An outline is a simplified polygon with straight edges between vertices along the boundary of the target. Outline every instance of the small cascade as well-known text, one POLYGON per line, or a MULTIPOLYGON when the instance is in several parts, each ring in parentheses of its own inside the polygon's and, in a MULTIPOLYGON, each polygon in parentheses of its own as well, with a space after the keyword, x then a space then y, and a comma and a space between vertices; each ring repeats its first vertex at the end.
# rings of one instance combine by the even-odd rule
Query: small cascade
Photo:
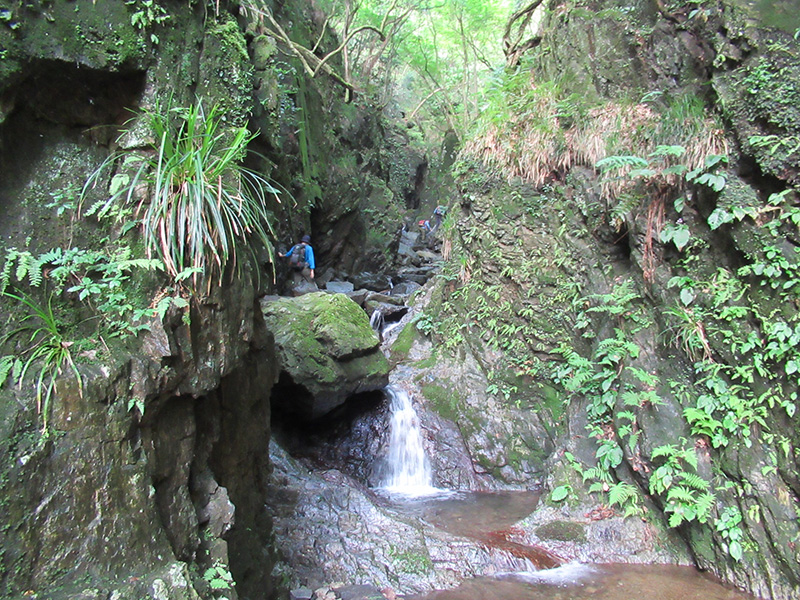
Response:
POLYGON ((370 318, 370 325, 372 329, 379 332, 383 329, 384 323, 384 316, 380 310, 376 309, 373 312, 370 318))
POLYGON ((385 390, 390 399, 390 435, 387 462, 387 475, 381 487, 391 492, 414 496, 429 495, 443 491, 432 486, 432 475, 429 462, 425 454, 418 416, 406 391, 389 385, 385 390))

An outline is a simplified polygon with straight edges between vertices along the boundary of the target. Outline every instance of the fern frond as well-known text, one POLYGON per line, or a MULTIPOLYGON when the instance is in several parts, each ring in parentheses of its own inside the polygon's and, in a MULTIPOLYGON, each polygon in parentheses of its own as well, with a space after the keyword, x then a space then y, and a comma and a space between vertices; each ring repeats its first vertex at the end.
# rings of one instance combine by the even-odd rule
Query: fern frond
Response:
POLYGON ((601 159, 594 165, 604 173, 612 170, 616 170, 625 167, 645 168, 649 165, 648 161, 640 157, 631 155, 615 155, 601 159))
POLYGON ((686 473, 686 471, 683 475, 682 483, 689 487, 700 491, 704 491, 709 489, 709 483, 704 479, 698 475, 693 473, 686 473))
POLYGON ((609 488, 609 505, 616 505, 622 507, 627 502, 632 499, 636 499, 638 495, 635 486, 625 482, 618 482, 609 488))
POLYGON ((669 445, 664 445, 654 448, 651 454, 651 460, 664 456, 667 457, 671 457, 675 455, 678 449, 673 445, 667 444, 669 445))
POLYGON ((696 508, 699 522, 705 523, 710 515, 716 501, 716 497, 711 493, 707 492, 700 495, 696 500, 696 508))
POLYGON ((686 148, 682 146, 678 145, 658 145, 653 152, 651 152, 648 156, 652 157, 667 156, 672 156, 679 157, 683 156, 686 152, 686 148))
POLYGON ((0 358, 0 388, 4 384, 7 379, 9 374, 12 370, 14 363, 15 357, 7 355, 0 358))
POLYGON ((696 501, 692 490, 681 485, 670 487, 667 496, 667 501, 675 501, 682 504, 692 504, 696 501))

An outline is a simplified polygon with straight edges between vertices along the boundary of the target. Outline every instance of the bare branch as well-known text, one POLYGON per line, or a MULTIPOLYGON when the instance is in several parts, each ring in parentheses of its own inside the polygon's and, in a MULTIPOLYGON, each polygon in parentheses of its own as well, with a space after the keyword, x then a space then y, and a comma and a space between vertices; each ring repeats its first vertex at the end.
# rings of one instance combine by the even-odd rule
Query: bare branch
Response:
POLYGON ((523 42, 522 37, 526 29, 530 23, 537 8, 542 4, 543 0, 533 0, 515 13, 508 19, 503 36, 503 51, 506 57, 507 66, 513 66, 519 63, 520 58, 526 51, 539 45, 542 39, 541 36, 535 35, 523 42), (512 32, 515 28, 516 30, 512 35, 512 32))
POLYGON ((503 41, 507 40, 511 33, 511 30, 517 20, 524 17, 526 18, 525 24, 529 21, 534 11, 542 4, 543 0, 532 0, 531 2, 513 14, 511 16, 508 20, 506 26, 503 36, 503 41))
POLYGON ((369 25, 359 27, 352 31, 340 44, 336 49, 330 52, 323 57, 317 66, 313 75, 314 77, 330 58, 341 52, 354 36, 363 31, 374 31, 383 42, 386 38, 383 32, 369 25))
POLYGON ((316 53, 317 50, 324 37, 328 24, 330 20, 330 17, 326 17, 322 30, 319 36, 317 41, 312 49, 312 53, 316 53))
MULTIPOLYGON (((291 40, 286 32, 274 18, 270 10, 266 9, 258 13, 267 17, 275 30, 270 30, 265 27, 267 33, 276 39, 284 43, 300 61, 307 74, 311 77, 316 77, 321 69, 346 89, 346 101, 349 102, 352 98, 352 94, 354 90, 354 86, 324 62, 331 54, 326 55, 325 59, 321 59, 314 54, 311 50, 291 40), (315 64, 313 69, 311 64, 315 64)), ((341 47, 335 51, 336 52, 340 51, 341 47)))
POLYGON ((407 120, 410 121, 416 116, 416 114, 427 101, 435 95, 440 92, 444 91, 444 88, 439 87, 432 92, 422 100, 418 104, 415 108, 410 115, 407 120))

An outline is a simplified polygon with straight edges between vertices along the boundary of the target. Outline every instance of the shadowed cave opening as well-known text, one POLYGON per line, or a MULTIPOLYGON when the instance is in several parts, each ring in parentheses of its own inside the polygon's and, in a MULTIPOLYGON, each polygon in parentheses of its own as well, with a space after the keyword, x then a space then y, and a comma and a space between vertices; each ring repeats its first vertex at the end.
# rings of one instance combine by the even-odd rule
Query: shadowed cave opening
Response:
POLYGON ((271 426, 273 438, 295 458, 309 461, 319 467, 339 470, 367 485, 376 485, 376 464, 380 463, 381 451, 387 441, 389 422, 389 404, 384 392, 380 390, 360 393, 350 396, 345 403, 319 418, 309 420, 283 408, 288 404, 287 399, 295 399, 300 395, 309 394, 305 388, 292 382, 290 377, 284 373, 272 393, 272 415, 271 426))

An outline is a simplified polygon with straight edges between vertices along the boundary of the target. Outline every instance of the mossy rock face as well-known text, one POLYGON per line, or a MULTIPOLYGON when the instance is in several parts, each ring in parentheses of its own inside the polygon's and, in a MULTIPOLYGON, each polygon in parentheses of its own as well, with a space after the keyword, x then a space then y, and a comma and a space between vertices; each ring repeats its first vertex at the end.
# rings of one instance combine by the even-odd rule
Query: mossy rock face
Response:
MULTIPOLYGON (((122 2, 109 2, 97 4, 91 0, 57 0, 40 7, 20 3, 7 9, 4 14, 5 26, 0 29, 0 46, 5 52, 3 60, 19 61, 27 69, 38 61, 57 61, 110 72, 144 68, 151 47, 144 30, 132 25, 132 16, 137 9, 122 2)), ((0 89, 13 82, 0 79, 0 89)), ((3 64, 0 74, 10 75, 3 64)))
POLYGON ((284 383, 290 380, 293 385, 283 388, 286 393, 278 395, 277 403, 283 408, 311 420, 324 415, 345 402, 352 394, 379 389, 387 385, 389 364, 379 347, 379 340, 370 325, 366 313, 346 295, 319 292, 295 298, 266 299, 262 301, 262 309, 268 329, 273 333, 282 369, 282 379, 284 383))
POLYGON ((536 535, 542 539, 575 542, 586 542, 585 526, 577 522, 567 521, 553 521, 540 526, 535 531, 536 535))

